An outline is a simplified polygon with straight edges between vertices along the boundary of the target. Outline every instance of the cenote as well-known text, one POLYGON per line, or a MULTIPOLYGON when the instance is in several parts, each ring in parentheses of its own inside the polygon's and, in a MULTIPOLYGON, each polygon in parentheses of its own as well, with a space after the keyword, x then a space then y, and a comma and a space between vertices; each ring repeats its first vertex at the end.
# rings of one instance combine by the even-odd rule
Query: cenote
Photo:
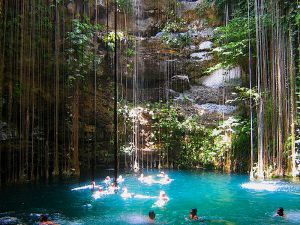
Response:
MULTIPOLYGON (((95 200, 90 189, 74 191, 70 189, 90 184, 89 182, 80 182, 73 180, 62 182, 56 182, 51 184, 21 185, 14 187, 8 187, 1 190, 1 217, 8 216, 19 218, 25 224, 36 224, 39 218, 37 214, 48 213, 51 219, 62 225, 73 224, 148 224, 147 215, 150 210, 154 210, 156 214, 156 224, 299 224, 300 214, 300 185, 286 181, 279 181, 250 182, 247 175, 230 175, 221 173, 192 171, 166 171, 173 180, 170 184, 163 185, 159 184, 143 184, 138 181, 138 175, 130 174, 123 174, 125 181, 120 186, 126 186, 130 193, 157 197, 160 190, 164 190, 171 200, 163 207, 157 207, 153 205, 157 199, 151 198, 146 199, 138 198, 123 199, 119 194, 108 195, 95 200), (187 220, 191 208, 197 208, 199 216, 203 217, 204 222, 191 221, 187 220), (274 217, 277 207, 284 207, 287 217, 283 218, 274 217)), ((145 173, 145 175, 151 175, 155 177, 158 171, 154 170, 145 173)), ((103 182, 104 178, 99 176, 95 183, 103 182)))
POLYGON ((0 225, 34 224, 45 225, 84 225, 161 224, 234 224, 239 225, 300 224, 300 0, 0 0, 0 225), (117 178, 121 175, 126 179, 123 183, 117 178))

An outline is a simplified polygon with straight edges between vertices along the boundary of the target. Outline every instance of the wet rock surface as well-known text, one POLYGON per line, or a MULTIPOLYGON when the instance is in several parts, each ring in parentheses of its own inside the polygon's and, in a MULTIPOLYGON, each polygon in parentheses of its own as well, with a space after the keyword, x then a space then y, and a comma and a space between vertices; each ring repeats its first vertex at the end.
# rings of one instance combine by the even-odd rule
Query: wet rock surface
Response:
POLYGON ((241 76, 241 69, 238 67, 228 70, 226 69, 220 69, 212 73, 208 76, 202 78, 202 85, 206 86, 207 87, 218 88, 226 86, 230 86, 234 85, 239 84, 241 76))
POLYGON ((189 78, 187 75, 176 75, 171 78, 171 89, 175 91, 176 92, 183 92, 190 89, 190 85, 189 78))
POLYGON ((14 217, 6 216, 5 217, 1 217, 0 220, 0 225, 21 225, 21 224, 18 218, 14 217))
POLYGON ((4 141, 15 138, 16 136, 17 138, 17 131, 13 129, 5 122, 0 121, 0 141, 4 141))
POLYGON ((208 103, 200 105, 196 104, 195 107, 201 110, 207 111, 209 113, 217 113, 226 114, 230 114, 236 111, 236 107, 235 106, 227 105, 221 105, 209 103, 208 103))
MULTIPOLYGON (((133 98, 135 92, 138 97, 140 102, 149 100, 154 101, 165 99, 173 99, 174 103, 187 115, 198 115, 202 118, 204 123, 215 125, 221 120, 235 113, 237 107, 226 104, 226 100, 230 100, 234 98, 232 91, 233 87, 239 84, 241 76, 241 72, 240 68, 234 68, 230 70, 221 69, 207 75, 206 70, 215 65, 214 58, 212 53, 213 45, 212 39, 214 34, 214 27, 208 27, 202 19, 195 19, 196 8, 202 0, 181 0, 181 6, 177 9, 180 17, 181 16, 189 21, 186 26, 187 30, 182 31, 175 33, 167 33, 170 37, 177 38, 181 35, 186 35, 192 39, 190 44, 181 48, 172 48, 163 42, 163 37, 166 33, 158 29, 150 38, 140 38, 138 46, 138 86, 136 92, 132 88, 128 93, 128 97, 133 98)), ((140 25, 147 26, 152 26, 156 21, 151 21, 146 19, 152 18, 156 11, 153 1, 145 1, 141 8, 144 13, 138 17, 140 25)), ((134 79, 129 77, 128 79, 134 79)))
POLYGON ((212 55, 208 52, 195 52, 190 55, 191 59, 202 61, 208 61, 213 59, 212 55))

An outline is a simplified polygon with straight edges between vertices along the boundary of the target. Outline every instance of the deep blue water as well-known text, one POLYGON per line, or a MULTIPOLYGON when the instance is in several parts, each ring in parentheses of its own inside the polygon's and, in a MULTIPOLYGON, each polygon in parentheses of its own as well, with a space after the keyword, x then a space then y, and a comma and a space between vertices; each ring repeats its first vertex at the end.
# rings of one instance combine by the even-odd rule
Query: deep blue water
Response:
MULTIPOLYGON (((104 225, 125 224, 148 224, 147 215, 150 209, 156 212, 156 224, 254 224, 300 224, 300 184, 279 181, 258 183, 249 182, 248 175, 230 175, 218 173, 182 171, 168 171, 169 176, 174 180, 169 185, 154 184, 150 185, 139 182, 137 175, 125 174, 125 181, 121 186, 126 186, 130 193, 141 194, 155 197, 159 195, 160 190, 164 190, 171 199, 164 207, 154 207, 155 198, 143 199, 132 198, 125 200, 118 194, 108 195, 98 199, 93 199, 91 190, 71 191, 72 188, 88 185, 91 181, 81 182, 73 180, 55 182, 50 185, 41 184, 35 185, 22 185, 0 189, 0 217, 8 216, 17 217, 24 224, 37 224, 39 213, 48 213, 51 219, 62 225, 69 224, 86 224, 90 225, 99 224, 104 225), (198 216, 204 217, 204 222, 192 222, 186 219, 191 208, 198 208, 198 216), (277 207, 284 207, 287 217, 283 218, 274 217, 277 207)), ((154 178, 158 171, 145 173, 145 175, 153 174, 154 178)), ((99 176, 98 184, 105 178, 99 176)))

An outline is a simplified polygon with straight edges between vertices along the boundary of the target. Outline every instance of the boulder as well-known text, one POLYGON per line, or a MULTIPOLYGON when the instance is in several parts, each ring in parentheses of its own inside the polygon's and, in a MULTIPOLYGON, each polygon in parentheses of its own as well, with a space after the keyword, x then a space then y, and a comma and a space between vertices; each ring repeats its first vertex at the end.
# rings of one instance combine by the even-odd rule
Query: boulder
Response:
POLYGON ((234 86, 241 82, 241 68, 239 67, 235 67, 237 68, 227 69, 220 69, 215 71, 211 74, 210 75, 203 78, 202 81, 202 85, 207 86, 205 87, 218 88, 228 86, 234 86))
POLYGON ((213 45, 214 44, 210 41, 204 41, 206 42, 202 42, 199 46, 199 50, 203 51, 210 50, 212 49, 213 45))
POLYGON ((212 55, 210 53, 206 52, 197 52, 193 53, 190 55, 191 59, 202 61, 208 61, 213 59, 212 55))
POLYGON ((176 75, 171 78, 171 89, 177 92, 179 92, 181 93, 185 91, 190 89, 190 84, 189 77, 186 75, 176 75))

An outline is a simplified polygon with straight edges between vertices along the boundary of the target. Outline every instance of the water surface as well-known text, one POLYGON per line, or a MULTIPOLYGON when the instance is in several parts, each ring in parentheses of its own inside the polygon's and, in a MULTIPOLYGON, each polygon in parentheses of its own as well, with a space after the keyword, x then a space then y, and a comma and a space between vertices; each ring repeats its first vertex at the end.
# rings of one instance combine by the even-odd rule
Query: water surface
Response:
MULTIPOLYGON (((63 225, 87 224, 91 225, 98 224, 104 225, 139 224, 148 224, 147 215, 150 209, 156 212, 156 224, 275 224, 300 224, 300 185, 283 181, 277 181, 258 183, 250 182, 247 175, 232 175, 217 173, 181 171, 168 171, 169 176, 174 180, 169 185, 153 184, 143 184, 138 181, 137 175, 123 174, 125 181, 121 186, 126 186, 131 193, 140 194, 154 197, 159 195, 160 190, 164 190, 171 199, 165 207, 154 207, 155 198, 143 199, 122 199, 119 194, 109 195, 99 199, 93 199, 91 190, 71 191, 71 189, 80 186, 88 185, 90 181, 82 182, 72 180, 56 182, 51 184, 23 185, 3 188, 0 192, 0 217, 10 216, 19 218, 23 224, 36 224, 40 213, 48 213, 51 219, 63 225), (204 217, 204 222, 192 222, 187 219, 190 208, 198 208, 198 216, 204 217), (287 214, 286 219, 274 217, 274 213, 278 207, 284 207, 287 214)), ((159 171, 152 171, 144 174, 155 176, 159 171)), ((105 178, 99 175, 98 184, 105 178)))

